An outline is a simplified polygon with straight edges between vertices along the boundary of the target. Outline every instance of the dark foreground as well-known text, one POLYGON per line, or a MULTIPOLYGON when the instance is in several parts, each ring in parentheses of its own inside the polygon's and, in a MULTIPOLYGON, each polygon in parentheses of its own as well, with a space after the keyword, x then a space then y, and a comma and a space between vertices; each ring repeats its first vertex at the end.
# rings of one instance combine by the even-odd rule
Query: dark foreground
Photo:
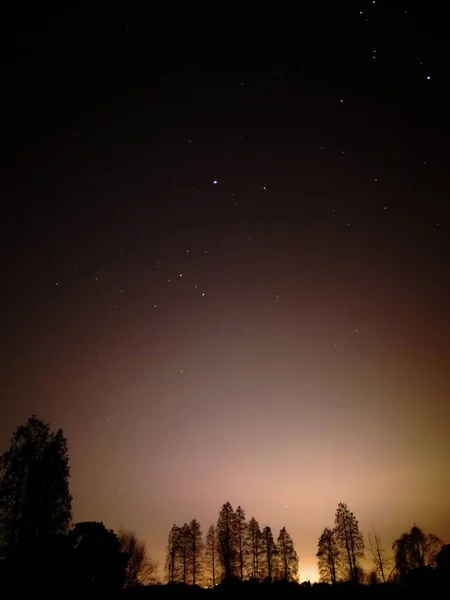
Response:
MULTIPOLYGON (((437 598, 448 597, 450 587, 442 582, 424 583, 402 586, 394 584, 360 585, 349 583, 344 583, 333 586, 326 584, 297 584, 281 582, 276 582, 268 585, 262 584, 243 583, 238 585, 221 585, 213 589, 205 589, 197 586, 171 585, 157 585, 125 590, 117 590, 91 589, 87 596, 91 598, 112 598, 119 597, 123 598, 156 599, 169 599, 176 598, 188 600, 198 598, 211 599, 230 598, 268 598, 293 599, 352 598, 370 599, 385 598, 437 598)), ((21 597, 25 591, 28 595, 43 595, 47 598, 66 598, 79 597, 83 594, 76 584, 68 588, 64 586, 58 588, 51 586, 46 590, 39 587, 35 587, 31 581, 23 582, 16 587, 9 585, 0 587, 0 596, 3 600, 21 597)))

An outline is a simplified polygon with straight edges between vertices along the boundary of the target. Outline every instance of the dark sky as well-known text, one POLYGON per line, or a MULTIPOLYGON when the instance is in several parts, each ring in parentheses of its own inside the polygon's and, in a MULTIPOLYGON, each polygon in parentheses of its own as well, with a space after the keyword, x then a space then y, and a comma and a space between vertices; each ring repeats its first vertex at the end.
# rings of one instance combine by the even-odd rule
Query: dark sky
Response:
POLYGON ((161 564, 170 526, 197 517, 206 532, 222 504, 228 500, 276 531, 286 525, 299 550, 301 579, 316 579, 316 542, 324 526, 331 525, 337 503, 344 500, 355 513, 365 534, 374 525, 387 543, 415 523, 449 541, 450 444, 449 321, 449 44, 443 16, 429 3, 361 1, 344 3, 303 2, 268 16, 216 15, 190 16, 77 12, 15 14, 1 24, 2 112, 1 368, 0 448, 6 448, 13 429, 34 412, 69 436, 75 520, 103 520, 108 527, 135 529, 161 564))

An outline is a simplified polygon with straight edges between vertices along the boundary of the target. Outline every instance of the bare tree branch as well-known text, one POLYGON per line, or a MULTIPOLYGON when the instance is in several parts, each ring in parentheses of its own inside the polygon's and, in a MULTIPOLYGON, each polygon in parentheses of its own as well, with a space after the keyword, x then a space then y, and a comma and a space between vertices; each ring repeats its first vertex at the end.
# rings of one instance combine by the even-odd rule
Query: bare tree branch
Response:
POLYGON ((377 574, 383 583, 389 581, 393 571, 393 562, 391 558, 386 557, 386 552, 381 542, 380 536, 373 527, 368 535, 368 541, 369 543, 368 548, 372 556, 372 560, 377 574))

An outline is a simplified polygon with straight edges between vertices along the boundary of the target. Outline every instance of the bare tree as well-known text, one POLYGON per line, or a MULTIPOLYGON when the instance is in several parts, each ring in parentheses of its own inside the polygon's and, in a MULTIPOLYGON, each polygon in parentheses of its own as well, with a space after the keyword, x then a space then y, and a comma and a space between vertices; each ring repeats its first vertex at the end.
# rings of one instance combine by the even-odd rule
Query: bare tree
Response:
POLYGON ((193 519, 189 524, 189 531, 190 535, 189 540, 189 560, 191 569, 193 585, 196 585, 198 577, 200 573, 202 564, 202 554, 204 547, 202 536, 201 526, 197 520, 193 519))
POLYGON ((337 572, 340 553, 335 531, 327 527, 323 531, 318 542, 318 551, 316 555, 318 559, 318 567, 321 581, 334 584, 337 582, 337 572))
POLYGON ((361 571, 359 563, 359 559, 364 557, 364 542, 362 534, 360 531, 358 522, 354 514, 350 511, 345 503, 339 503, 335 515, 335 526, 336 538, 342 551, 342 554, 346 556, 349 576, 352 581, 359 582, 361 571))
POLYGON ((217 586, 216 585, 216 575, 217 545, 216 530, 214 526, 215 525, 211 525, 208 530, 206 537, 205 550, 205 555, 206 559, 211 575, 213 587, 217 586))
POLYGON ((369 549, 372 556, 372 561, 374 566, 374 570, 376 574, 383 583, 389 581, 392 571, 393 563, 392 565, 392 560, 386 557, 386 552, 381 542, 380 535, 372 528, 368 535, 369 549))
POLYGON ((234 515, 235 523, 234 525, 236 540, 237 557, 238 563, 240 580, 243 581, 244 577, 244 571, 246 552, 246 533, 247 525, 245 517, 245 513, 244 509, 239 505, 236 510, 234 515))
POLYGON ((259 524, 253 516, 248 523, 247 532, 247 551, 249 555, 250 569, 251 578, 258 580, 260 579, 261 561, 263 554, 262 539, 262 535, 259 524))
POLYGON ((141 585, 149 585, 155 583, 156 579, 157 564, 148 554, 145 542, 138 539, 134 532, 120 530, 118 536, 120 552, 124 553, 127 557, 127 564, 125 572, 125 588, 132 588, 141 585))
POLYGON ((180 528, 174 524, 169 533, 166 551, 165 569, 167 573, 168 583, 174 583, 179 581, 180 571, 181 573, 180 564, 180 528))
POLYGON ((179 542, 179 546, 181 569, 181 580, 185 585, 188 581, 188 576, 190 569, 190 560, 191 556, 190 552, 191 548, 191 533, 189 525, 186 522, 180 529, 179 542))

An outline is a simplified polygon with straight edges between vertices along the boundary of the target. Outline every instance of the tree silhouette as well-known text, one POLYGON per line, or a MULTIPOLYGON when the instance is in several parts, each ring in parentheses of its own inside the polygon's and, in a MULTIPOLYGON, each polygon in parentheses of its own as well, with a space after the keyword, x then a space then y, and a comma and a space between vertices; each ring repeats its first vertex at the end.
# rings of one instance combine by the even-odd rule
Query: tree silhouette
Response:
POLYGON ((173 584, 179 580, 180 572, 180 528, 174 524, 169 533, 166 551, 165 569, 167 573, 168 582, 173 584))
POLYGON ((119 537, 111 530, 107 530, 102 522, 81 522, 76 524, 69 535, 75 550, 76 574, 75 580, 83 590, 108 591, 118 590, 124 585, 127 562, 128 557, 120 551, 119 537))
POLYGON ((375 568, 370 571, 367 574, 366 578, 367 584, 372 586, 377 585, 381 582, 377 568, 375 568))
POLYGON ((120 552, 127 557, 127 563, 124 578, 125 582, 123 587, 128 588, 134 588, 138 586, 151 584, 155 582, 156 576, 157 565, 148 554, 145 542, 139 540, 134 532, 120 530, 118 534, 119 548, 120 552))
POLYGON ((336 531, 331 529, 332 528, 325 527, 318 541, 318 550, 316 555, 318 559, 318 568, 321 581, 323 582, 335 584, 337 581, 337 572, 340 553, 336 533, 336 531))
POLYGON ((212 583, 214 588, 216 585, 216 571, 217 549, 217 543, 216 530, 214 526, 215 525, 211 525, 208 530, 206 537, 205 550, 205 554, 206 562, 209 568, 208 569, 211 574, 212 583))
POLYGON ((201 526, 197 520, 193 519, 189 524, 189 554, 193 585, 196 585, 198 577, 201 571, 202 563, 202 554, 204 547, 202 536, 201 526))
POLYGON ((284 526, 280 531, 277 541, 278 554, 281 570, 281 578, 286 581, 296 581, 298 570, 298 556, 295 550, 293 541, 284 526))
POLYGON ((249 555, 250 571, 252 579, 259 580, 260 576, 261 562, 261 558, 263 554, 262 539, 262 535, 259 524, 253 516, 249 522, 247 528, 247 550, 249 555))
POLYGON ((179 549, 181 565, 181 579, 184 584, 188 583, 187 582, 190 569, 191 534, 189 526, 186 522, 179 530, 179 549))
POLYGON ((272 579, 274 574, 274 570, 276 558, 277 548, 275 544, 272 532, 270 527, 266 526, 262 532, 263 547, 264 551, 266 578, 272 579))
POLYGON ((443 581, 450 582, 450 544, 444 544, 441 548, 435 557, 436 570, 443 581))
POLYGON ((235 534, 236 538, 237 558, 239 570, 239 577, 242 582, 244 578, 244 571, 246 552, 246 532, 247 526, 244 509, 240 506, 238 506, 235 512, 235 534))
POLYGON ((386 557, 386 551, 382 545, 380 535, 373 529, 369 533, 368 537, 369 543, 369 549, 372 555, 372 561, 374 566, 374 570, 378 578, 384 583, 390 579, 390 575, 392 571, 392 561, 386 557))
POLYGON ((33 548, 38 549, 40 545, 45 544, 46 538, 67 532, 71 521, 71 496, 69 492, 69 474, 67 442, 61 429, 52 434, 48 425, 39 420, 36 416, 32 416, 25 425, 19 426, 14 432, 10 447, 0 458, 0 555, 11 560, 19 557, 33 548))
POLYGON ((351 581, 359 583, 360 577, 359 559, 364 557, 364 542, 362 534, 359 529, 358 522, 354 514, 350 511, 345 503, 339 503, 335 515, 335 526, 336 538, 342 553, 342 557, 346 560, 351 581))
POLYGON ((410 572, 415 569, 421 569, 432 565, 436 555, 442 542, 437 536, 431 533, 429 534, 424 533, 420 528, 414 525, 409 532, 404 533, 394 542, 393 546, 396 571, 401 581, 404 581, 410 572))
POLYGON ((236 548, 235 519, 234 512, 231 505, 228 501, 222 507, 219 514, 216 530, 217 542, 217 551, 219 562, 223 570, 223 575, 226 579, 230 579, 236 575, 236 561, 237 553, 236 548))

